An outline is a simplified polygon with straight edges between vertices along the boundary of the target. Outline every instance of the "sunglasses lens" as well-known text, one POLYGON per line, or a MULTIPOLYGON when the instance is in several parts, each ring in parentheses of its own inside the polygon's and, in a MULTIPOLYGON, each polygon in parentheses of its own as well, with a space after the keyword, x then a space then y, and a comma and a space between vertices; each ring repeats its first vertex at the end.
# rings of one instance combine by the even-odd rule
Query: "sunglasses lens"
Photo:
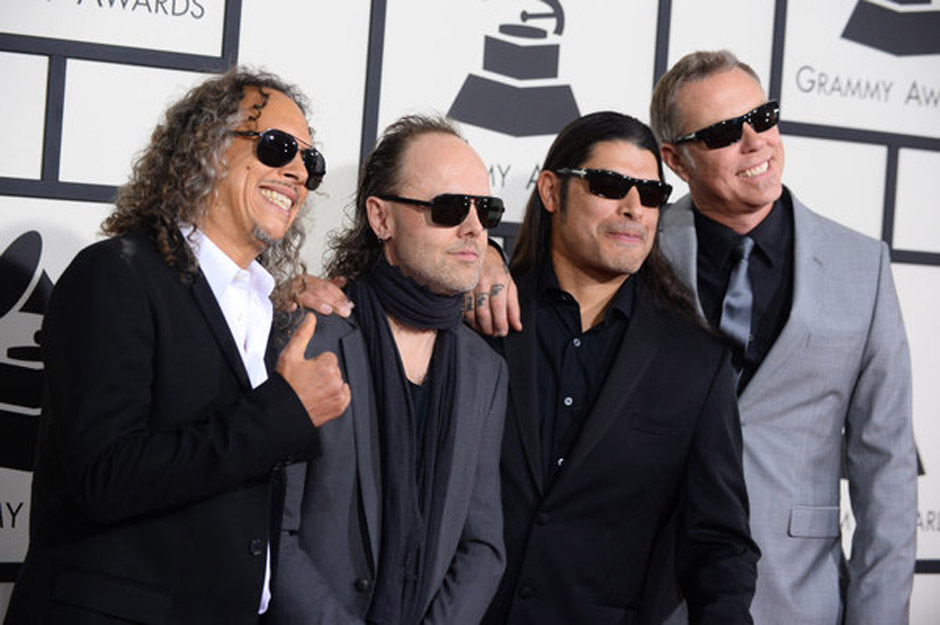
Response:
POLYGON ((504 205, 501 199, 492 197, 451 194, 443 194, 435 197, 431 200, 431 221, 438 225, 450 227, 463 223, 469 213, 471 203, 475 204, 478 217, 482 226, 487 229, 492 228, 499 224, 504 211, 504 205))
POLYGON ((758 133, 768 130, 776 125, 779 119, 779 108, 776 102, 772 101, 754 110, 748 121, 754 129, 758 133))
POLYGON ((671 192, 671 186, 653 181, 641 180, 621 175, 617 173, 603 170, 586 170, 583 174, 587 181, 589 190, 592 194, 609 199, 622 199, 629 193, 632 188, 636 187, 640 198, 640 203, 644 206, 652 208, 658 208, 665 204, 671 192))
POLYGON ((256 152, 258 160, 269 167, 282 167, 290 162, 297 153, 297 143, 291 135, 278 130, 267 130, 258 137, 256 152))
POLYGON ((469 196, 450 194, 444 194, 434 197, 431 201, 431 218, 434 223, 443 226, 456 226, 463 222, 469 212, 470 204, 470 200, 469 196))
POLYGON ((651 208, 660 208, 666 203, 671 192, 671 187, 667 185, 658 185, 647 182, 638 182, 637 187, 642 205, 651 208))
POLYGON ((589 171, 586 176, 588 181, 590 192, 601 197, 612 199, 621 199, 628 193, 633 184, 631 181, 610 172, 598 171, 589 171))
POLYGON ((308 175, 306 183, 307 190, 315 190, 321 183, 326 171, 325 160, 321 153, 314 148, 310 149, 306 149, 301 151, 302 158, 308 175))
POLYGON ((741 139, 745 122, 749 123, 756 132, 761 133, 775 126, 779 119, 779 107, 776 101, 770 101, 741 117, 721 122, 698 132, 698 136, 709 149, 719 149, 735 143, 741 139))
POLYGON ((476 203, 479 220, 484 228, 489 229, 496 227, 500 222, 505 209, 503 202, 500 198, 490 197, 481 197, 476 199, 476 203))
POLYGON ((734 143, 740 140, 742 135, 744 120, 740 118, 732 120, 728 120, 699 132, 699 136, 709 149, 717 149, 725 147, 734 143))

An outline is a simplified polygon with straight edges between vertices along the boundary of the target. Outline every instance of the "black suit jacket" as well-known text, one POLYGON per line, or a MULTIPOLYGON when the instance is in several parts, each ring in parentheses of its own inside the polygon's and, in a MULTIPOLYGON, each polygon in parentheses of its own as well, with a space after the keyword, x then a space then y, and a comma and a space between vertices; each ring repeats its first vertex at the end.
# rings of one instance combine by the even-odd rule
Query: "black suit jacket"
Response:
POLYGON ((29 551, 14 590, 5 623, 9 625, 119 623, 178 624, 256 624, 270 531, 272 470, 292 456, 306 456, 316 449, 316 432, 292 388, 276 373, 253 391, 221 311, 201 271, 190 287, 160 258, 148 237, 137 234, 108 239, 82 250, 63 275, 53 293, 42 327, 46 385, 31 503, 29 551))
POLYGON ((638 283, 636 306, 619 352, 563 465, 548 484, 541 465, 537 388, 536 298, 537 270, 519 280, 524 330, 505 339, 502 347, 510 369, 510 401, 501 462, 507 569, 485 623, 538 624, 625 624, 655 622, 674 588, 673 563, 678 568, 680 585, 688 599, 693 623, 750 624, 748 609, 754 588, 759 551, 749 537, 747 500, 742 471, 742 448, 733 377, 726 350, 702 328, 663 309, 643 285, 638 283))

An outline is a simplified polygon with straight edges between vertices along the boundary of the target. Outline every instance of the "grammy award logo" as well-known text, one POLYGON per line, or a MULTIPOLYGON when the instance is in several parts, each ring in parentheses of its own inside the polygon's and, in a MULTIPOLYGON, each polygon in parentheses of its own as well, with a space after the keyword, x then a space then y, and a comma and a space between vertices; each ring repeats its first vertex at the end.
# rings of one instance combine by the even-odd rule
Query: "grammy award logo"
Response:
POLYGON ((842 34, 842 38, 898 56, 923 55, 940 53, 940 5, 933 0, 881 0, 880 4, 868 0, 859 0, 842 34), (899 5, 913 5, 909 8, 901 9, 899 5))
POLYGON ((483 76, 469 73, 448 113, 450 117, 470 124, 514 136, 529 136, 554 134, 570 121, 580 115, 570 85, 544 85, 545 80, 558 79, 559 43, 552 43, 548 30, 525 23, 543 20, 553 20, 552 38, 557 39, 564 31, 564 13, 560 0, 539 0, 550 8, 550 12, 538 13, 521 11, 521 24, 503 24, 499 26, 499 37, 487 35, 484 41, 483 76), (540 81, 544 84, 525 86, 525 81, 540 81), (524 85, 507 84, 504 79, 511 79, 524 85))
POLYGON ((43 238, 35 231, 28 231, 14 240, 0 256, 0 353, 0 467, 31 471, 36 442, 43 381, 42 363, 39 345, 41 339, 39 330, 44 312, 54 286, 46 272, 39 269, 43 238))

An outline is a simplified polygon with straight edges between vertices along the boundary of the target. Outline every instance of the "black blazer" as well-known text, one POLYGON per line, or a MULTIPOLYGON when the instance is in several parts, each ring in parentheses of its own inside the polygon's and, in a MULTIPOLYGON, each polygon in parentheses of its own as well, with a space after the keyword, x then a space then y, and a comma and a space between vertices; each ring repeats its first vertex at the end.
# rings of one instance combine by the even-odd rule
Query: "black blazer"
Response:
POLYGON ((547 484, 541 463, 537 392, 536 270, 519 280, 524 331, 507 337, 502 347, 510 369, 510 408, 506 423, 501 465, 507 569, 485 623, 523 624, 624 624, 656 622, 676 602, 674 564, 690 608, 691 622, 727 625, 751 622, 748 609, 754 589, 759 551, 749 537, 747 500, 742 471, 742 447, 733 377, 727 353, 721 344, 698 325, 664 310, 640 282, 635 308, 620 350, 565 462, 547 484))
POLYGON ((42 335, 46 383, 37 459, 32 486, 29 551, 14 589, 5 621, 6 625, 119 623, 178 624, 256 624, 270 530, 272 469, 293 456, 302 457, 316 450, 316 432, 296 394, 277 372, 253 391, 222 313, 201 271, 191 286, 184 285, 144 235, 136 234, 107 239, 82 250, 57 283, 44 320, 42 335))

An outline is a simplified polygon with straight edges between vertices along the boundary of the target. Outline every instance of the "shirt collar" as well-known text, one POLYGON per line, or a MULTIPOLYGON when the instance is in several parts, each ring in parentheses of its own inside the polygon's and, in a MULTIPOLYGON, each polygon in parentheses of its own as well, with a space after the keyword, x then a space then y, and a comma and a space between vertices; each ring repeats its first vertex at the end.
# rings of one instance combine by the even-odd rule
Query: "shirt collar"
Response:
MULTIPOLYGON (((539 297, 541 301, 552 304, 563 302, 578 305, 574 297, 562 289, 559 284, 550 257, 544 260, 539 270, 538 287, 539 297)), ((612 314, 618 314, 628 320, 634 311, 635 289, 636 280, 628 278, 620 287, 614 296, 604 315, 604 322, 610 320, 612 314)))
MULTIPOLYGON (((771 266, 786 261, 788 234, 793 228, 792 205, 788 194, 784 191, 780 198, 775 201, 770 212, 762 221, 747 234, 755 242, 755 249, 760 251, 771 266)), ((696 234, 699 252, 707 258, 713 266, 720 267, 728 263, 735 245, 741 236, 726 226, 704 215, 693 204, 696 234)))
POLYGON ((275 281, 273 277, 257 260, 252 260, 246 271, 242 269, 228 256, 207 236, 200 229, 187 225, 181 225, 180 229, 184 238, 188 242, 207 281, 215 297, 219 300, 227 287, 240 275, 247 274, 251 289, 265 298, 269 298, 275 287, 275 281))

